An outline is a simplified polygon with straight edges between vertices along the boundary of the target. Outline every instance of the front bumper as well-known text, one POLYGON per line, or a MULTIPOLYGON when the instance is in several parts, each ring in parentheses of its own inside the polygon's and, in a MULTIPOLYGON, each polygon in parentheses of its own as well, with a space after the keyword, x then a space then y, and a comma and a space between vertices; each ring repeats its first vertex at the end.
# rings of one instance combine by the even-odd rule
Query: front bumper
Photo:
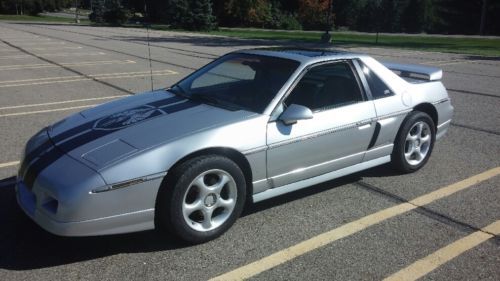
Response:
POLYGON ((16 185, 16 195, 18 203, 25 213, 40 226, 47 231, 54 234, 62 236, 89 236, 113 234, 124 233, 150 229, 154 229, 154 209, 149 209, 121 214, 112 216, 80 221, 62 222, 54 219, 51 208, 54 205, 46 204, 49 200, 43 192, 30 191, 22 181, 18 181, 16 185))

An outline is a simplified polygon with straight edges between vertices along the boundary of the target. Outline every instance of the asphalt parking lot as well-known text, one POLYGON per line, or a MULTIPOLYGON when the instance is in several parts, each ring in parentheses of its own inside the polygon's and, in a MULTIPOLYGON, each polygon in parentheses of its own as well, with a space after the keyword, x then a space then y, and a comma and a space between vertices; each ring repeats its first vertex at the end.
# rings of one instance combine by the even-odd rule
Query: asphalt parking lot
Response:
POLYGON ((415 174, 400 175, 383 166, 249 206, 233 227, 220 238, 202 245, 185 245, 154 231, 101 237, 71 238, 54 236, 37 227, 17 206, 13 186, 18 163, 24 143, 40 129, 70 114, 113 99, 169 85, 220 55, 238 49, 266 45, 270 42, 157 31, 151 31, 152 84, 150 78, 146 31, 137 29, 61 25, 0 23, 0 280, 209 280, 234 280, 246 278, 258 280, 410 280, 418 278, 426 280, 500 280, 500 66, 500 58, 376 48, 352 48, 356 51, 368 53, 379 59, 439 66, 444 70, 444 84, 448 88, 455 110, 454 120, 446 137, 437 144, 427 165, 415 174))

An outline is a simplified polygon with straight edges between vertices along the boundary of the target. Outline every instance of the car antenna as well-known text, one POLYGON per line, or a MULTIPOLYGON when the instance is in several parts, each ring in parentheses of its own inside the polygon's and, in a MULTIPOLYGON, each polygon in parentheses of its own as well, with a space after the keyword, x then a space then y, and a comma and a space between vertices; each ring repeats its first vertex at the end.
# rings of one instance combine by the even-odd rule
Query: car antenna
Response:
POLYGON ((147 40, 148 52, 148 56, 150 72, 150 77, 151 91, 155 90, 154 89, 153 75, 152 64, 151 54, 150 41, 150 30, 149 32, 150 26, 149 28, 150 23, 150 19, 149 12, 148 12, 146 0, 144 0, 144 9, 146 16, 146 24, 145 22, 147 33, 147 40))

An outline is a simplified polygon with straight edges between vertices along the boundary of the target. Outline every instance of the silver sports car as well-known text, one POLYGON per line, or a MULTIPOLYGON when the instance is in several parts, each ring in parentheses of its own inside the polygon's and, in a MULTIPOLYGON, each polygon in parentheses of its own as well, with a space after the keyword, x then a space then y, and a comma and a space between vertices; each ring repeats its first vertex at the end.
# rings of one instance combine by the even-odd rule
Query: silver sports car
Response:
POLYGON ((334 51, 289 49, 256 49, 229 53, 201 68, 171 87, 114 101, 73 115, 42 130, 30 139, 25 148, 16 186, 18 202, 27 215, 49 232, 65 236, 84 236, 122 233, 158 228, 165 229, 182 239, 194 243, 211 240, 225 232, 237 220, 247 200, 256 202, 389 162, 401 172, 413 172, 424 166, 431 154, 434 142, 442 137, 450 126, 453 110, 446 90, 441 82, 442 70, 435 68, 408 64, 381 63, 366 55, 334 51))

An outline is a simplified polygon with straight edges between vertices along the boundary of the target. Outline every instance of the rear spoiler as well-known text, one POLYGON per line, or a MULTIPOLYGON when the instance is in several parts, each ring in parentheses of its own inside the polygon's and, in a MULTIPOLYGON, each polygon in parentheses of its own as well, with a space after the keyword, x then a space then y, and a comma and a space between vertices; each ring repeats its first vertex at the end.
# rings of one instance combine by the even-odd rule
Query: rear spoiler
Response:
POLYGON ((434 67, 410 64, 403 64, 397 63, 383 62, 383 65, 389 69, 395 72, 399 72, 398 75, 405 78, 411 78, 432 81, 438 81, 442 79, 443 74, 442 69, 434 67))

